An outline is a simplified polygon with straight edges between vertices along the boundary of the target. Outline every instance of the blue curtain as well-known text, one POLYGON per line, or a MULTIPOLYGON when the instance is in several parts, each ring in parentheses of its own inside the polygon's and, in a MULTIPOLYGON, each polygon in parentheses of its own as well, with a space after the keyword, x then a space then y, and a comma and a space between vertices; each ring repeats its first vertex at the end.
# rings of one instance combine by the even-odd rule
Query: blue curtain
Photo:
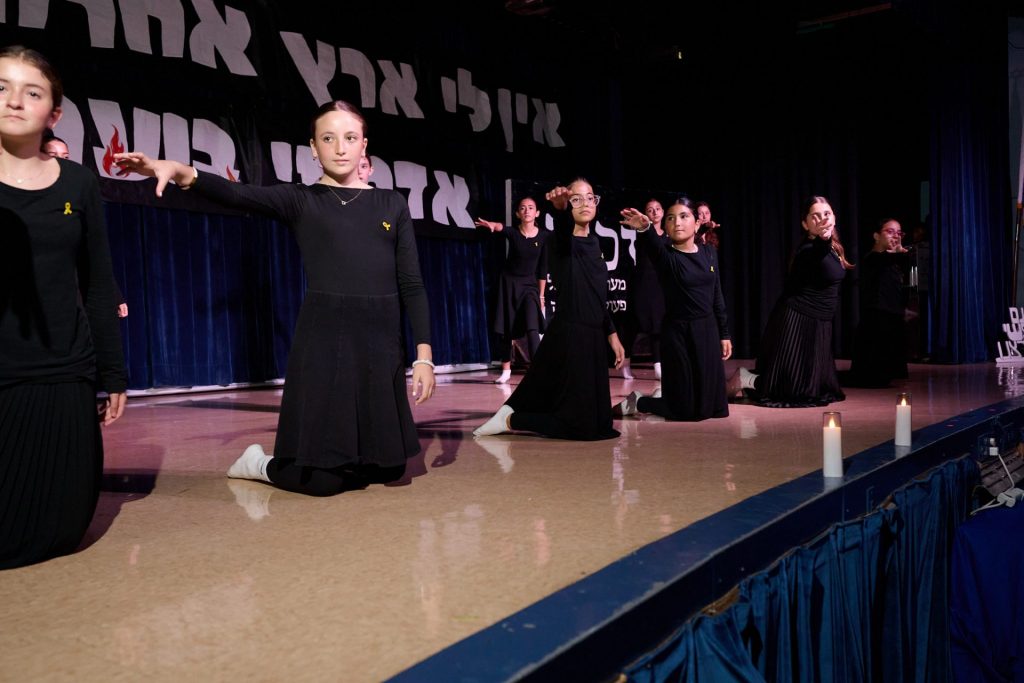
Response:
MULTIPOLYGON (((130 312, 121 325, 131 388, 219 385, 243 382, 260 382, 284 376, 289 347, 305 287, 299 250, 288 228, 267 219, 248 216, 209 214, 107 202, 106 211, 115 275, 130 312)), ((435 362, 441 364, 489 361, 482 250, 478 242, 418 238, 421 265, 430 303, 435 362)))
POLYGON ((930 80, 931 120, 930 213, 932 237, 932 283, 926 302, 932 322, 930 344, 932 360, 954 363, 980 362, 993 358, 1010 299, 1013 225, 1011 206, 1014 193, 1008 181, 1006 142, 992 131, 1007 131, 1005 16, 984 22, 993 9, 959 3, 913 3, 929 7, 920 7, 935 28, 937 47, 930 80))
POLYGON ((970 510, 970 493, 978 479, 978 468, 972 457, 946 463, 924 481, 916 482, 894 493, 891 506, 854 521, 834 526, 813 542, 794 550, 768 569, 744 580, 735 592, 735 601, 720 612, 694 617, 658 649, 641 659, 625 673, 634 683, 748 681, 820 681, 842 683, 860 681, 943 682, 951 681, 948 618, 949 566, 952 535, 970 510))

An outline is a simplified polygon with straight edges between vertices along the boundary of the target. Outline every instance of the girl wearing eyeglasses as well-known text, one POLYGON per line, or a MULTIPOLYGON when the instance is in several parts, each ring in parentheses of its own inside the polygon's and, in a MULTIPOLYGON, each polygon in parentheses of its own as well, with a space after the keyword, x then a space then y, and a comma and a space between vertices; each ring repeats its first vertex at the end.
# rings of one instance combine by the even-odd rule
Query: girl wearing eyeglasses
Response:
POLYGON ((515 391, 490 419, 473 432, 478 436, 488 436, 514 430, 534 433, 550 437, 577 440, 597 440, 618 437, 618 432, 613 427, 607 364, 607 346, 614 352, 616 369, 622 366, 624 352, 607 309, 607 268, 595 233, 591 228, 600 198, 587 180, 577 179, 567 187, 559 186, 545 194, 554 208, 555 230, 546 243, 542 259, 559 294, 557 309, 528 372, 515 391))

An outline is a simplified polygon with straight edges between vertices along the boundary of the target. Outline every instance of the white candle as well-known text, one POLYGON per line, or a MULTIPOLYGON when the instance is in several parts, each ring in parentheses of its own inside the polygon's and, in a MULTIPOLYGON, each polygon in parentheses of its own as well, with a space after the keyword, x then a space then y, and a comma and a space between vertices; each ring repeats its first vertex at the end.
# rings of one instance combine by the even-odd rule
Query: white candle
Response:
POLYGON ((909 393, 899 393, 897 399, 894 446, 910 446, 912 439, 911 435, 912 431, 911 418, 911 402, 909 393))
POLYGON ((843 472, 841 434, 841 415, 837 412, 824 412, 823 417, 823 477, 843 477, 843 472))

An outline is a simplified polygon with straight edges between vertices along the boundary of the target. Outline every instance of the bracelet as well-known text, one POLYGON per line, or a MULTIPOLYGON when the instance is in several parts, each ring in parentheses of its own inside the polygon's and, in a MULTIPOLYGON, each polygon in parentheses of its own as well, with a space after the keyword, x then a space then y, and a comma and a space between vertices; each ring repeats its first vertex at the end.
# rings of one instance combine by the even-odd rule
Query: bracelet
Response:
POLYGON ((190 189, 194 186, 198 179, 198 169, 192 166, 193 173, 193 177, 192 182, 187 185, 179 185, 179 187, 182 191, 186 191, 190 189))
POLYGON ((410 366, 415 366, 419 364, 428 365, 431 369, 435 369, 435 364, 431 360, 425 359, 417 359, 412 362, 410 366))
POLYGON ((649 219, 647 224, 644 228, 640 229, 636 229, 637 232, 645 232, 653 227, 653 223, 654 222, 649 219))

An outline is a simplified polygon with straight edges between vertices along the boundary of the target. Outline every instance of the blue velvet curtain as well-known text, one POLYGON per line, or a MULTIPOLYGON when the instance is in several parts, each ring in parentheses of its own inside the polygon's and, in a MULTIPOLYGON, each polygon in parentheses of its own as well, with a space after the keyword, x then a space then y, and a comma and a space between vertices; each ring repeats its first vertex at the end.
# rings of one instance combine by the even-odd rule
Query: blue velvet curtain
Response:
POLYGON ((910 484, 893 494, 893 505, 854 521, 833 526, 817 540, 791 552, 770 568, 743 581, 735 592, 735 601, 721 612, 694 617, 657 650, 645 656, 626 672, 629 682, 820 681, 842 683, 859 681, 944 682, 951 681, 948 614, 950 550, 953 534, 970 510, 970 493, 979 477, 975 460, 966 457, 937 468, 928 479, 910 484))
MULTIPOLYGON (((130 312, 122 328, 130 388, 223 385, 240 382, 259 382, 284 376, 287 356, 305 285, 298 248, 288 228, 260 217, 198 213, 108 202, 106 209, 115 275, 130 312)), ((489 361, 482 250, 477 242, 418 238, 421 266, 430 301, 435 362, 441 364, 489 361)))
POLYGON ((1013 224, 1011 203, 1015 193, 1008 182, 1006 140, 993 131, 1007 131, 1006 58, 1005 16, 985 21, 993 9, 950 3, 934 3, 927 8, 918 8, 935 29, 938 47, 930 79, 931 129, 930 202, 932 238, 932 282, 927 302, 932 322, 930 344, 932 360, 955 363, 977 362, 993 359, 1010 300, 1013 224))

